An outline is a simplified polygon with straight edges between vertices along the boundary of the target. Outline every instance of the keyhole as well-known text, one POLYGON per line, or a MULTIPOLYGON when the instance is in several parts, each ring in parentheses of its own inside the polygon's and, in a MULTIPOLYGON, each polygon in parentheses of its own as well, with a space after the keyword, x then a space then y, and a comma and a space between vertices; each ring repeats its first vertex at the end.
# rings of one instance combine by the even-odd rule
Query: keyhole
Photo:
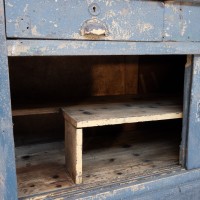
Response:
POLYGON ((89 7, 88 10, 91 15, 96 16, 100 14, 100 8, 96 3, 92 3, 89 7))

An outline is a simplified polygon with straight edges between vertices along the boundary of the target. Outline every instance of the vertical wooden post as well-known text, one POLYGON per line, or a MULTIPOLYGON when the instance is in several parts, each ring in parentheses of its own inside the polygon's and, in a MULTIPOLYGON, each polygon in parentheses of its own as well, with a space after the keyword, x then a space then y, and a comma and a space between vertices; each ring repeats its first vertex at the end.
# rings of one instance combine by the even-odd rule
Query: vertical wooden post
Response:
POLYGON ((5 30, 4 7, 3 0, 0 0, 0 200, 16 200, 17 198, 16 170, 15 163, 14 149, 13 132, 12 123, 10 97, 9 79, 8 70, 7 50, 6 41, 5 30))
POLYGON ((189 111, 190 102, 191 88, 192 77, 193 61, 193 56, 191 55, 187 55, 187 61, 185 67, 184 84, 184 90, 183 107, 183 118, 182 139, 180 149, 180 163, 184 168, 186 164, 186 157, 187 149, 188 129, 189 111))
POLYGON ((78 184, 82 183, 82 147, 83 133, 82 129, 77 129, 71 124, 67 121, 65 119, 65 146, 66 164, 66 168, 68 172, 71 176, 73 180, 76 184, 78 184))
POLYGON ((186 162, 186 168, 189 169, 200 168, 200 55, 195 55, 193 60, 192 73, 192 77, 190 101, 189 109, 188 124, 188 132, 186 162))

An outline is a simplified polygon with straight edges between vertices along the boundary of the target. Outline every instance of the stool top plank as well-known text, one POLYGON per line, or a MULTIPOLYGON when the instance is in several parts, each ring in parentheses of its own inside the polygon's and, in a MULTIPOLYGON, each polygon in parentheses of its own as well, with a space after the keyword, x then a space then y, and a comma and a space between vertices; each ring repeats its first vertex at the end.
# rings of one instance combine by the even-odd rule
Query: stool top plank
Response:
POLYGON ((182 118, 182 106, 180 102, 175 99, 166 100, 160 99, 154 100, 136 100, 125 102, 117 103, 113 103, 109 102, 109 103, 104 102, 102 103, 88 104, 76 105, 63 108, 64 118, 70 123, 77 128, 82 128, 99 126, 119 124, 140 122, 173 119, 182 118))

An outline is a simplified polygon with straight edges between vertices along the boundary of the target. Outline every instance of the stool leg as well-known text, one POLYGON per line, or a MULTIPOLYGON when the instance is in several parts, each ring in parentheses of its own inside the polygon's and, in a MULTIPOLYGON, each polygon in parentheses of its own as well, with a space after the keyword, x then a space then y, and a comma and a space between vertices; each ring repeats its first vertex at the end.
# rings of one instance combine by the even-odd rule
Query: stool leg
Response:
POLYGON ((82 129, 77 129, 72 125, 69 122, 65 121, 65 148, 66 164, 66 168, 68 172, 72 178, 75 183, 78 184, 82 183, 82 144, 83 136, 82 129))

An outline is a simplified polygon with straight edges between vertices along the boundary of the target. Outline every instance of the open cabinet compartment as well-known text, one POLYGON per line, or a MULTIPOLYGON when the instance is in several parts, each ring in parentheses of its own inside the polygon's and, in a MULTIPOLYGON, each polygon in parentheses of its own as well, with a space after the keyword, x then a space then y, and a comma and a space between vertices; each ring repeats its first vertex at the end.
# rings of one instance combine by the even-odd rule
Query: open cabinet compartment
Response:
MULTIPOLYGON (((61 188, 70 191, 78 190, 82 188, 92 188, 114 183, 147 178, 173 172, 182 168, 179 164, 179 146, 181 142, 184 71, 186 60, 186 56, 85 56, 83 57, 18 57, 9 58, 9 64, 15 141, 16 147, 16 159, 19 197, 27 196, 56 190, 61 188), (71 161, 65 161, 66 148, 70 148, 70 151, 78 147, 81 154, 79 158, 81 175, 77 181, 73 173, 67 167, 71 161), (64 129, 70 126, 75 130, 81 129, 81 139, 83 143, 70 147, 68 136, 64 145, 64 129), (78 107, 82 125, 71 121, 69 126, 69 116, 74 119, 70 113, 66 119, 66 113, 78 107), (95 110, 101 109, 101 113, 97 115, 98 123, 85 126, 83 122, 94 121, 95 117, 90 114, 95 110), (101 116, 110 116, 108 120, 101 116), (110 112, 114 104, 113 114, 110 112), (74 183, 83 183, 82 186, 74 183), (62 111, 64 111, 65 121, 62 111)), ((72 136, 77 137, 77 133, 72 136)))
POLYGON ((180 102, 172 98, 168 101, 164 100, 160 98, 158 100, 154 98, 153 100, 137 100, 131 99, 128 101, 117 103, 111 103, 107 102, 91 104, 73 106, 63 109, 64 116, 65 120, 65 143, 66 165, 67 170, 73 179, 76 184, 82 183, 82 164, 83 160, 82 156, 83 144, 83 132, 84 128, 93 127, 97 127, 101 126, 133 123, 151 121, 167 120, 172 119, 177 119, 182 118, 182 107, 180 102))

